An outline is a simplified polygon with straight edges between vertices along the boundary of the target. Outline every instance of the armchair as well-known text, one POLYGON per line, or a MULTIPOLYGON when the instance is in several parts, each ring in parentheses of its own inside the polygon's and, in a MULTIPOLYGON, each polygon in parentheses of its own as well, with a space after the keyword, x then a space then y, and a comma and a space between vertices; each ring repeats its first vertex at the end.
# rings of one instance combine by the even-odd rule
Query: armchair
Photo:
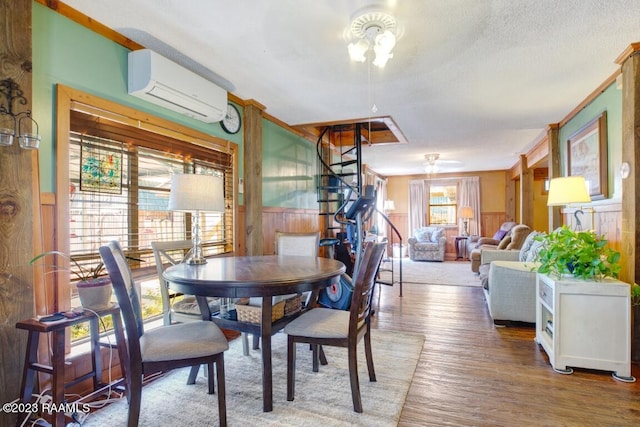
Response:
POLYGON ((473 250, 485 244, 495 245, 497 246, 502 239, 506 236, 517 223, 512 221, 508 221, 503 223, 498 230, 494 233, 492 237, 480 236, 475 235, 473 236, 469 236, 467 240, 467 254, 471 254, 473 250))
POLYGON ((446 236, 445 238, 444 228, 433 226, 421 227, 414 230, 413 236, 408 239, 409 251, 410 260, 444 261, 445 256, 446 236))
POLYGON ((512 227, 508 234, 496 245, 485 243, 475 248, 470 254, 471 264, 471 268, 473 272, 478 273, 481 263, 481 255, 483 251, 487 249, 508 250, 519 250, 522 246, 525 240, 531 231, 529 226, 523 224, 519 224, 513 227, 512 227))

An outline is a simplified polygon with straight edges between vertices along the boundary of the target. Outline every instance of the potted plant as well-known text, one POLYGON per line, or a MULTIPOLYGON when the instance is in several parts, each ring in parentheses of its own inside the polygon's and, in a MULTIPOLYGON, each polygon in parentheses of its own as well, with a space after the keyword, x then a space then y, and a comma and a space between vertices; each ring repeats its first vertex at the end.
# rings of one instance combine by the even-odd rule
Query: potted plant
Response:
POLYGON ((538 253, 536 260, 540 263, 536 271, 559 279, 564 275, 571 275, 577 278, 599 281, 606 277, 617 278, 621 268, 620 261, 620 253, 607 246, 608 241, 593 231, 574 231, 565 225, 546 235, 535 238, 544 242, 538 253))
POLYGON ((108 275, 104 275, 104 265, 101 260, 96 266, 89 268, 82 265, 74 258, 60 251, 47 251, 33 258, 30 262, 31 265, 38 260, 49 255, 57 255, 69 259, 76 267, 76 269, 69 270, 79 279, 76 283, 79 298, 81 303, 84 308, 96 311, 109 307, 111 299, 112 291, 111 281, 108 275))

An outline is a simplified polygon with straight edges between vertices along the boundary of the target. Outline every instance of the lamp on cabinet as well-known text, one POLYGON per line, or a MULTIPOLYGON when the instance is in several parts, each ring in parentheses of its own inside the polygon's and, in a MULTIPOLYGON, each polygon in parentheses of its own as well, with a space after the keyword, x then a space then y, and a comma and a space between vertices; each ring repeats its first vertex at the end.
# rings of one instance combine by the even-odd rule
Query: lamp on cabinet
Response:
MULTIPOLYGON (((561 206, 573 203, 588 203, 592 201, 588 191, 586 182, 584 176, 568 176, 550 179, 547 206, 561 206)), ((579 215, 584 213, 581 208, 574 212, 574 217, 576 221, 576 231, 581 231, 582 227, 579 215)))

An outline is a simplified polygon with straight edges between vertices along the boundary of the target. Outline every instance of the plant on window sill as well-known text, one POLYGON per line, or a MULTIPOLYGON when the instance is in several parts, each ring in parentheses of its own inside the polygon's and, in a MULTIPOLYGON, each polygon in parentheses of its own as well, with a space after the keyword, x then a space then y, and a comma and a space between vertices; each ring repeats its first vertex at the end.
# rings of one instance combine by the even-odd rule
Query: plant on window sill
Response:
POLYGON ((543 244, 537 255, 537 261, 541 263, 537 269, 539 273, 547 274, 556 278, 560 278, 564 275, 571 275, 579 279, 601 281, 606 277, 617 278, 621 268, 620 261, 620 253, 606 246, 608 242, 603 236, 598 235, 593 231, 574 231, 565 225, 544 236, 536 237, 537 240, 542 240, 543 244))
MULTIPOLYGON (((91 268, 87 268, 86 266, 82 266, 75 258, 63 252, 54 250, 52 251, 48 251, 38 255, 28 262, 33 265, 36 261, 49 255, 57 255, 67 259, 75 265, 77 269, 71 269, 70 271, 78 278, 80 282, 90 282, 100 278, 106 277, 105 267, 101 260, 98 264, 91 268)), ((126 257, 127 259, 137 261, 143 261, 139 259, 131 257, 126 257)))

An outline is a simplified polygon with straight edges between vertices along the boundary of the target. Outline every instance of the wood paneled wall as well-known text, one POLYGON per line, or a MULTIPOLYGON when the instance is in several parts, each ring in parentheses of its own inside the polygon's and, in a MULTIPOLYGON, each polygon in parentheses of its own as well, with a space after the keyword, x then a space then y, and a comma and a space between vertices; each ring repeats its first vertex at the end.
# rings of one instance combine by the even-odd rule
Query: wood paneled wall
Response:
MULTIPOLYGON (((296 232, 301 232, 320 231, 322 236, 322 232, 319 225, 319 215, 317 210, 285 208, 273 207, 263 207, 262 211, 263 255, 270 255, 275 253, 275 231, 296 232)), ((234 246, 236 255, 241 256, 247 255, 245 234, 241 231, 246 229, 246 218, 244 206, 237 206, 236 210, 235 221, 236 229, 234 246)))
MULTIPOLYGON (((582 208, 582 214, 577 213, 581 223, 582 230, 587 230, 592 229, 599 235, 603 235, 608 241, 608 246, 617 251, 622 252, 622 203, 611 203, 591 206, 582 208)), ((563 216, 563 223, 575 230, 577 223, 575 215, 579 208, 565 208, 561 211, 563 216)))

